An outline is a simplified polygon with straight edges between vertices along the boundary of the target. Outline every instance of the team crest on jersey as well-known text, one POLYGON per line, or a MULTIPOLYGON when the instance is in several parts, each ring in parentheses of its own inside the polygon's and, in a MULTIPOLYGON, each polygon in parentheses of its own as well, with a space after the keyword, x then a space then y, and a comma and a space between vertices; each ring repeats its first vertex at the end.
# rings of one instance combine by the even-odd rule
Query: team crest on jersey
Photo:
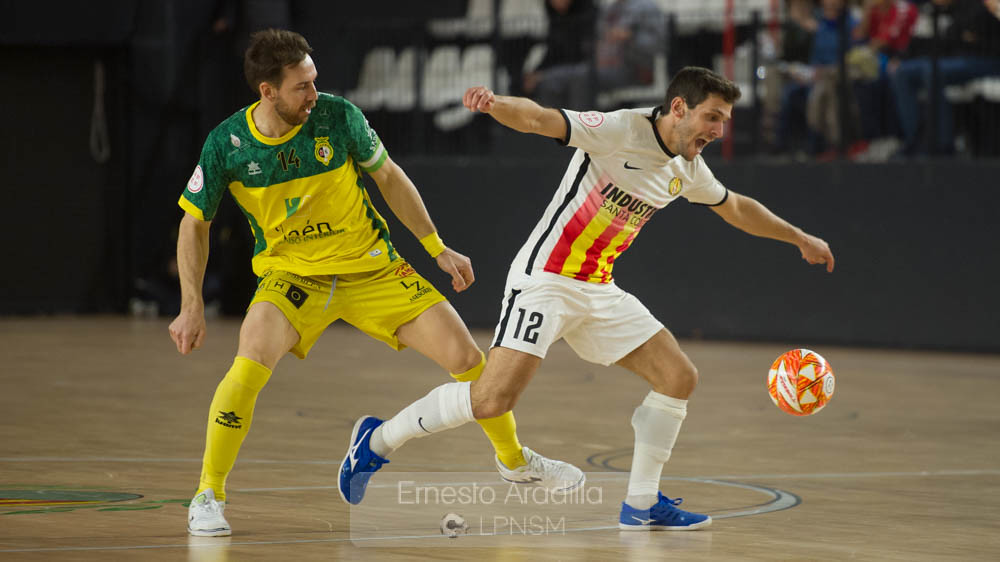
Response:
POLYGON ((669 182, 668 191, 671 196, 677 196, 681 192, 682 188, 682 182, 679 177, 675 177, 669 182))
POLYGON ((201 191, 204 185, 204 178, 202 169, 200 165, 197 165, 187 185, 187 188, 190 193, 197 193, 201 191))
POLYGON ((239 138, 233 134, 231 134, 230 137, 231 144, 237 149, 241 147, 241 142, 239 138))
POLYGON ((585 125, 592 128, 600 126, 604 120, 604 116, 602 113, 594 111, 590 111, 578 114, 578 119, 585 125))
POLYGON ((333 155, 333 149, 329 141, 329 137, 314 137, 315 144, 314 155, 317 160, 326 166, 328 165, 333 155))

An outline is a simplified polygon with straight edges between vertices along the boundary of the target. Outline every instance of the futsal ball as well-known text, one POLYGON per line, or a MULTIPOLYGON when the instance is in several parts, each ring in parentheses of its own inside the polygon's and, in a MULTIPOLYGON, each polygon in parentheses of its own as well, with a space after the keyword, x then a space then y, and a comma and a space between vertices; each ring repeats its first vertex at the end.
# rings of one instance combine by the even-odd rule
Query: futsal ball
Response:
POLYGON ((454 513, 447 513, 442 519, 440 525, 441 533, 450 538, 456 538, 459 534, 464 534, 468 531, 469 527, 466 521, 461 515, 454 513))
POLYGON ((835 386, 834 374, 830 365, 820 354, 807 349, 794 349, 783 354, 773 362, 768 374, 767 387, 771 400, 782 410, 792 415, 803 416, 814 414, 822 409, 829 401, 833 395, 835 386))

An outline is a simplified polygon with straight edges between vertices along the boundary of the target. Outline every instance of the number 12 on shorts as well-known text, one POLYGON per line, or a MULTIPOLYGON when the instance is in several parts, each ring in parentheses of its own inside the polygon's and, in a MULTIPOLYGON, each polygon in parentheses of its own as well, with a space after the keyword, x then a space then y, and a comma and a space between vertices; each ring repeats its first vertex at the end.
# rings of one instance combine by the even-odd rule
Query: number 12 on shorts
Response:
POLYGON ((514 339, 522 338, 525 342, 533 344, 537 343, 538 337, 538 329, 541 325, 544 319, 544 314, 537 312, 532 312, 528 313, 524 308, 518 308, 518 318, 515 330, 513 335, 514 339), (524 332, 522 337, 521 330, 524 323, 526 314, 528 315, 528 325, 524 327, 524 332))

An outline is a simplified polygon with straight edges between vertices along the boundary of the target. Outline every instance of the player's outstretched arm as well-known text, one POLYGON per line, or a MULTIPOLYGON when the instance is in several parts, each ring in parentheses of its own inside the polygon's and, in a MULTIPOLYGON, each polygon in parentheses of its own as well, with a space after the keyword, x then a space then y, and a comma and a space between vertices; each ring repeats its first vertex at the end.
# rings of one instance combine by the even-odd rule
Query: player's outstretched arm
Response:
POLYGON ((487 113, 500 123, 519 132, 532 133, 562 140, 566 138, 566 121, 558 110, 541 106, 528 98, 495 95, 490 89, 482 86, 468 88, 463 97, 463 103, 470 111, 487 113))
POLYGON ((180 353, 185 354, 202 346, 206 333, 202 288, 209 250, 209 241, 210 221, 202 221, 186 212, 179 226, 177 249, 177 264, 181 290, 181 312, 169 325, 169 332, 180 353))
POLYGON ((725 203, 710 208, 730 224, 753 235, 783 241, 794 245, 800 249, 803 259, 812 264, 826 264, 827 272, 832 272, 834 268, 834 258, 828 245, 824 240, 806 233, 774 214, 755 199, 730 191, 725 203))
POLYGON ((388 157, 381 167, 371 174, 388 205, 397 217, 422 243, 441 269, 451 276, 453 289, 457 292, 462 292, 474 282, 474 275, 469 258, 445 246, 438 236, 436 230, 416 187, 401 168, 388 157))

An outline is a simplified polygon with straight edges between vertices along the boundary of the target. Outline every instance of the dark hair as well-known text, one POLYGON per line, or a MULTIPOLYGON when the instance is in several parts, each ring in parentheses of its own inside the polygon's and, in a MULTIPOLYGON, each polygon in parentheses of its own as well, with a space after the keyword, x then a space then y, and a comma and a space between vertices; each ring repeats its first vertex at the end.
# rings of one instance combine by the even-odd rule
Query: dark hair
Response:
POLYGON ((711 94, 715 94, 721 97, 726 103, 734 104, 741 96, 741 92, 738 86, 730 80, 715 72, 706 68, 689 66, 681 69, 673 78, 668 86, 662 111, 667 113, 674 97, 681 97, 689 108, 693 109, 705 100, 711 94))
POLYGON ((280 88, 283 67, 300 63, 313 50, 303 36, 292 31, 277 29, 268 29, 251 33, 250 42, 244 57, 244 72, 248 85, 255 94, 259 94, 259 85, 265 81, 280 88))

